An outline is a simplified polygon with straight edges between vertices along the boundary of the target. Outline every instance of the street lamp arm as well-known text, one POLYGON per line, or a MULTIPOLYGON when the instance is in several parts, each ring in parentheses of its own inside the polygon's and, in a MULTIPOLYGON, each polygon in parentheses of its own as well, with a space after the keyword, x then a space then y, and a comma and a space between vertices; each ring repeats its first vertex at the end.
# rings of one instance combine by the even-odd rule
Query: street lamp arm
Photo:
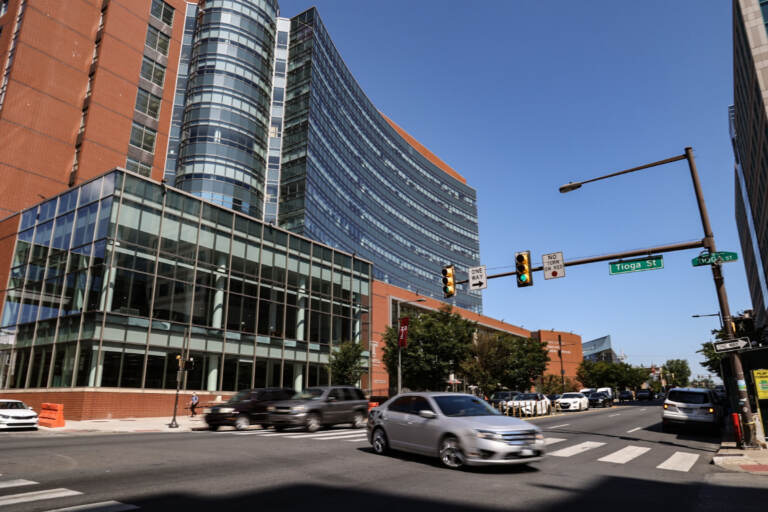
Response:
POLYGON ((562 193, 566 193, 579 188, 584 184, 593 182, 637 171, 677 161, 686 159, 688 155, 684 154, 663 160, 639 166, 602 176, 579 182, 570 182, 560 187, 559 190, 562 193))

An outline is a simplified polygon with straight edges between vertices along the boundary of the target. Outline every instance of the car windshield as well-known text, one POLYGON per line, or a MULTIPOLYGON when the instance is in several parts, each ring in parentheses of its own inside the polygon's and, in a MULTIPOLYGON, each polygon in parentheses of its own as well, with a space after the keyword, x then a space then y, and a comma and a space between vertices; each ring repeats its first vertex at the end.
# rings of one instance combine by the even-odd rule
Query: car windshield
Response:
POLYGON ((245 400, 249 398, 251 393, 250 390, 242 390, 237 393, 230 398, 228 402, 230 403, 234 403, 239 402, 245 400))
POLYGON ((590 395, 590 398, 602 398, 606 395, 604 393, 600 392, 595 392, 590 395))
POLYGON ((515 400, 536 400, 538 396, 534 393, 523 393, 525 394, 520 394, 515 397, 515 400))
POLYGON ((485 402, 475 397, 459 395, 449 395, 445 396, 439 396, 433 397, 438 406, 443 414, 448 417, 486 416, 487 415, 499 415, 500 413, 491 407, 485 402))
POLYGON ((0 402, 0 409, 25 409, 27 408, 25 404, 21 402, 12 402, 9 401, 5 402, 0 402))
POLYGON ((319 388, 309 388, 304 390, 293 395, 292 399, 297 399, 295 400, 304 399, 320 399, 323 393, 323 389, 319 388))
POLYGON ((492 399, 499 399, 506 398, 510 397, 511 393, 509 392, 496 392, 492 394, 492 399))
POLYGON ((704 404, 709 403, 709 398, 707 394, 699 392, 677 391, 672 391, 669 393, 668 400, 670 401, 693 404, 704 404))
POLYGON ((561 398, 569 399, 570 398, 580 398, 581 395, 576 393, 564 393, 561 398))

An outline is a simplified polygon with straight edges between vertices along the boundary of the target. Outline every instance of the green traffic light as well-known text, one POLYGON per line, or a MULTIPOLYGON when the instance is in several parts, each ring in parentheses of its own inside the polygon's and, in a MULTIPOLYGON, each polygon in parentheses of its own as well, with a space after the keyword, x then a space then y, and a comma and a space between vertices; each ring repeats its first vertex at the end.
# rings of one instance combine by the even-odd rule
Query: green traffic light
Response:
POLYGON ((523 282, 526 282, 528 279, 527 275, 524 274, 519 276, 519 280, 523 282))

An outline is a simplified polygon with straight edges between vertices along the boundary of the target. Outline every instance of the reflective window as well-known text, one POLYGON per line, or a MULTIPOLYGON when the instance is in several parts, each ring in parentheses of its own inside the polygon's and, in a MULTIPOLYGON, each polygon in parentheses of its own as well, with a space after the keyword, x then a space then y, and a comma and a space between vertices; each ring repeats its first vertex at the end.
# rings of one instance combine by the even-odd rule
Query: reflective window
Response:
POLYGON ((148 115, 153 118, 157 119, 159 117, 159 113, 161 102, 161 98, 139 87, 136 102, 135 109, 140 112, 148 115))
POLYGON ((156 50, 167 57, 170 43, 170 38, 150 25, 148 29, 145 43, 147 47, 156 50))
POLYGON ((144 57, 142 61, 142 65, 140 73, 142 77, 152 82, 161 87, 163 87, 166 67, 154 61, 147 57, 144 57))
POLYGON ((172 25, 173 21, 174 9, 170 6, 161 0, 152 0, 151 9, 151 15, 156 18, 160 20, 164 23, 168 25, 172 25))
POLYGON ((152 129, 135 122, 133 122, 130 139, 130 144, 151 153, 154 151, 156 136, 156 131, 152 129))

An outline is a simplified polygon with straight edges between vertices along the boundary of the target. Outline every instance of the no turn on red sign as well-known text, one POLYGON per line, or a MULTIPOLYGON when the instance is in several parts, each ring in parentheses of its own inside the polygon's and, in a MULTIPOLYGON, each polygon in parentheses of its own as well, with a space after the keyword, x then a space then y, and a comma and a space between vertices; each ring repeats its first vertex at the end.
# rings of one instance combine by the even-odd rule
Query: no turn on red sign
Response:
POLYGON ((551 279, 565 277, 565 270, 563 256, 562 252, 556 252, 542 255, 544 279, 551 279))

